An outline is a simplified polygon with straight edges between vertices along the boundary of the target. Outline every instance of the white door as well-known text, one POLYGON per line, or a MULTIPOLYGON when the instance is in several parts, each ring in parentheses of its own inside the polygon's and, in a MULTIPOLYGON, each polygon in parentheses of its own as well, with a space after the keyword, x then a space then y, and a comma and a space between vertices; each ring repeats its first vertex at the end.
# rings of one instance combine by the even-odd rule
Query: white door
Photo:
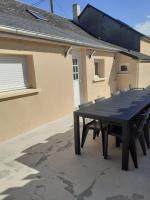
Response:
POLYGON ((80 61, 78 57, 73 55, 72 61, 73 67, 73 82, 74 98, 74 102, 75 108, 79 106, 77 105, 80 105, 80 75, 79 77, 80 73, 80 70, 79 65, 80 67, 80 62, 78 61, 80 61))

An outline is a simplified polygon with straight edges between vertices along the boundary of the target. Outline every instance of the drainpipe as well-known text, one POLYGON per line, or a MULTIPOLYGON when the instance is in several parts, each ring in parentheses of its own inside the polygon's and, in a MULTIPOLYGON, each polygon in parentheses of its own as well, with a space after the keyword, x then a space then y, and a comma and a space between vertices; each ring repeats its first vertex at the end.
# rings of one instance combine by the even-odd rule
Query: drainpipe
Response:
POLYGON ((140 62, 141 61, 137 62, 137 66, 136 79, 136 86, 138 89, 139 85, 139 66, 140 62))

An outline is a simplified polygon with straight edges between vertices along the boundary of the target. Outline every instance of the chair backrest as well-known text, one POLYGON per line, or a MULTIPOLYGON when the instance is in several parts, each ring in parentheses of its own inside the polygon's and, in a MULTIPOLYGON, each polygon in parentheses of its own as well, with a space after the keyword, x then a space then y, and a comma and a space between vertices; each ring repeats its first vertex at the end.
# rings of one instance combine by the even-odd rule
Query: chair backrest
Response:
POLYGON ((137 128, 139 129, 137 130, 140 134, 142 132, 146 124, 147 120, 145 119, 141 120, 141 121, 138 126, 137 128))
POLYGON ((96 99, 95 98, 95 103, 105 100, 105 97, 101 97, 96 99))
POLYGON ((141 115, 139 115, 136 119, 134 123, 133 124, 133 130, 136 137, 137 137, 142 134, 145 126, 147 122, 147 118, 145 116, 141 115))
POLYGON ((147 120, 149 117, 150 119, 150 109, 147 109, 145 110, 140 114, 143 118, 147 120))
POLYGON ((80 109, 90 106, 88 105, 92 105, 94 103, 92 101, 79 105, 79 109, 80 109))
MULTIPOLYGON (((93 104, 93 102, 92 101, 79 105, 79 109, 85 108, 93 104)), ((85 117, 82 117, 83 123, 84 126, 86 124, 85 117)))

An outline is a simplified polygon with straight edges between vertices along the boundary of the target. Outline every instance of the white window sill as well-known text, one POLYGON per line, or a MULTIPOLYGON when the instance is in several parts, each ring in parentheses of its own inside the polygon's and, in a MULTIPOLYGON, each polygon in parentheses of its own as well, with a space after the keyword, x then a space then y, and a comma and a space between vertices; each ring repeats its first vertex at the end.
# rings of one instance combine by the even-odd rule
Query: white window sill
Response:
POLYGON ((39 88, 35 89, 31 88, 33 89, 26 89, 11 91, 5 92, 1 92, 0 95, 0 100, 6 99, 9 98, 17 97, 30 94, 35 94, 40 92, 42 90, 39 88))
POLYGON ((94 79, 93 81, 94 83, 99 82, 105 81, 105 78, 100 78, 98 79, 94 79))

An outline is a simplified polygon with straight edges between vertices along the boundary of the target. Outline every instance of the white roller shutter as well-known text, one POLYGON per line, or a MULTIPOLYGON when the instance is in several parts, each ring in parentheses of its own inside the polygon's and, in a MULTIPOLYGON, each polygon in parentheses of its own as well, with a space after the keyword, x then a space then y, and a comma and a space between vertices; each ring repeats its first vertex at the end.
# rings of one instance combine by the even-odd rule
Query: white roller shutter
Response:
POLYGON ((28 87, 28 73, 26 61, 25 57, 11 57, 3 56, 5 57, 0 56, 0 92, 12 90, 23 89, 28 87))

